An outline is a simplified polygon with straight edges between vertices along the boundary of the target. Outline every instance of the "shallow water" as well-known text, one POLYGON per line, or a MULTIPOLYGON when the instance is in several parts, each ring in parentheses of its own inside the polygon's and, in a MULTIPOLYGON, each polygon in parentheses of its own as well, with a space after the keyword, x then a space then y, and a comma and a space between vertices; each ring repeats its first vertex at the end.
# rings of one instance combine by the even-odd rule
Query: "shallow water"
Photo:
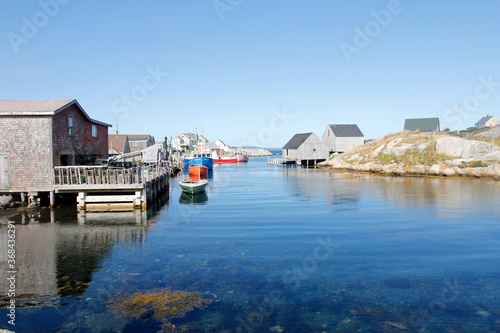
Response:
MULTIPOLYGON (((311 169, 271 167, 266 165, 267 158, 252 158, 245 164, 215 166, 206 195, 194 198, 183 197, 175 179, 167 204, 147 220, 141 215, 120 214, 79 216, 73 207, 53 211, 43 210, 38 215, 16 219, 17 281, 16 332, 157 332, 161 324, 152 318, 132 319, 113 315, 107 306, 114 297, 136 291, 145 291, 157 288, 198 292, 213 302, 204 310, 194 310, 182 318, 171 320, 176 326, 185 325, 190 332, 331 332, 335 331, 390 332, 425 330, 431 332, 492 332, 500 330, 500 182, 486 180, 426 178, 398 178, 364 174, 332 173, 311 169)), ((6 270, 1 273, 0 294, 7 295, 6 270)), ((10 329, 6 310, 4 305, 0 312, 0 324, 10 329)), ((7 244, 7 228, 4 220, 0 236, 1 244, 7 244)), ((1 263, 5 267, 7 250, 1 250, 1 263)))

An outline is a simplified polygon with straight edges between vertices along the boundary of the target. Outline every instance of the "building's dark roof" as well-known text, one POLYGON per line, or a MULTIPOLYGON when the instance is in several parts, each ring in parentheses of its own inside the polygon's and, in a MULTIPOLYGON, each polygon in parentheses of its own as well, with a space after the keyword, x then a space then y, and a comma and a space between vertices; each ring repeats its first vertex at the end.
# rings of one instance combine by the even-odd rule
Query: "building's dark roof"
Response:
POLYGON ((62 99, 40 100, 14 99, 0 99, 0 115, 13 116, 40 116, 47 115, 52 116, 72 105, 76 105, 90 122, 109 127, 113 126, 90 118, 88 115, 76 100, 77 99, 62 99))
POLYGON ((363 133, 360 131, 359 127, 355 124, 329 124, 328 126, 336 137, 364 137, 363 133))
POLYGON ((127 141, 146 141, 150 139, 154 142, 154 137, 148 134, 144 135, 112 134, 108 134, 108 148, 111 153, 112 148, 121 154, 125 152, 126 148, 127 141))
POLYGON ((296 134, 281 148, 284 149, 297 149, 314 133, 310 132, 308 133, 304 133, 296 134))
POLYGON ((145 141, 152 140, 154 143, 154 137, 148 134, 146 135, 127 135, 129 141, 145 141))
POLYGON ((12 99, 11 99, 0 99, 0 113, 8 115, 52 115, 73 104, 77 101, 73 99, 63 99, 41 100, 12 99))
POLYGON ((212 150, 218 150, 221 148, 216 144, 214 143, 216 142, 208 142, 204 144, 205 147, 212 150))
POLYGON ((488 115, 486 116, 481 118, 475 125, 476 126, 478 126, 485 125, 487 121, 488 121, 494 116, 490 116, 488 115))
POLYGON ((406 119, 405 121, 404 130, 415 131, 427 132, 428 131, 439 131, 440 129, 439 118, 418 118, 414 119, 406 119))

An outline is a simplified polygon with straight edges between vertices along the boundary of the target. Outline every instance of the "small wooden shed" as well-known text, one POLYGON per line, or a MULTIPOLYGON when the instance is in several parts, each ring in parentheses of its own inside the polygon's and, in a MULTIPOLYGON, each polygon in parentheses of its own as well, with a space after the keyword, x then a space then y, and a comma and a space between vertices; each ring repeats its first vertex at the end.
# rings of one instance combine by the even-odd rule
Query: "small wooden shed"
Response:
POLYGON ((325 147, 321 139, 315 134, 311 132, 307 133, 303 133, 295 134, 282 148, 282 155, 284 159, 291 159, 296 160, 308 165, 326 160, 327 154, 325 147))
POLYGON ((322 138, 326 148, 329 155, 335 152, 343 153, 347 150, 355 147, 364 144, 364 135, 356 124, 329 124, 325 130, 322 138))

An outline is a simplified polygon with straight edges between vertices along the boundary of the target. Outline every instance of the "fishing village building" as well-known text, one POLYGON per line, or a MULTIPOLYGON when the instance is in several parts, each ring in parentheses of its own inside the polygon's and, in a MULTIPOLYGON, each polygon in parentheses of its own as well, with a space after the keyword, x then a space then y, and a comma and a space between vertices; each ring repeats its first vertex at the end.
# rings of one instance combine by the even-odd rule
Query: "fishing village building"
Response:
POLYGON ((190 151, 194 149, 198 144, 199 143, 206 143, 209 141, 202 135, 200 135, 192 133, 181 133, 183 134, 177 136, 172 139, 172 148, 175 149, 179 151, 183 150, 186 151, 190 151))
POLYGON ((427 132, 438 132, 440 131, 440 127, 439 118, 435 117, 437 118, 424 118, 406 119, 405 122, 404 126, 404 130, 414 131, 427 132))
POLYGON ((481 118, 475 125, 476 128, 493 127, 498 126, 500 125, 500 121, 496 116, 492 116, 488 115, 486 116, 481 118))
POLYGON ((0 99, 0 194, 20 194, 24 197, 53 193, 53 172, 55 166, 82 165, 92 165, 97 158, 108 158, 108 129, 111 125, 92 119, 75 99, 29 100, 0 99))
POLYGON ((315 133, 310 132, 308 133, 303 133, 295 134, 282 148, 282 155, 284 159, 301 161, 302 165, 312 165, 325 160, 328 156, 323 142, 315 133))
POLYGON ((108 152, 109 156, 112 156, 130 153, 140 151, 155 144, 155 140, 154 137, 148 134, 144 135, 138 135, 116 134, 108 134, 108 152))
POLYGON ((355 147, 364 144, 364 136, 358 126, 354 124, 329 124, 326 129, 322 137, 323 142, 325 145, 328 156, 331 154, 336 152, 341 153, 347 150, 355 147))
POLYGON ((282 156, 284 160, 292 161, 296 161, 303 165, 312 165, 327 160, 332 153, 342 153, 347 150, 355 147, 364 144, 364 135, 356 124, 329 124, 326 129, 321 139, 315 134, 311 132, 295 134, 282 148, 282 156))
POLYGON ((230 150, 230 146, 226 144, 222 141, 222 140, 218 139, 214 142, 219 148, 219 150, 223 150, 228 151, 230 150))

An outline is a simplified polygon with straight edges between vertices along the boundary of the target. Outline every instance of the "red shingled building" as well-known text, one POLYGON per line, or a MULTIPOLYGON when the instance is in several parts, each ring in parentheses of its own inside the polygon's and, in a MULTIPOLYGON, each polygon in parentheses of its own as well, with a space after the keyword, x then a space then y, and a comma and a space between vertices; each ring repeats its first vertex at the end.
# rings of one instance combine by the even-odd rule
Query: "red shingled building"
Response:
POLYGON ((75 99, 47 100, 26 100, 0 99, 0 193, 17 193, 37 196, 41 192, 52 192, 53 174, 53 166, 76 165, 86 165, 94 163, 96 158, 108 158, 108 129, 111 125, 91 119, 75 99))

